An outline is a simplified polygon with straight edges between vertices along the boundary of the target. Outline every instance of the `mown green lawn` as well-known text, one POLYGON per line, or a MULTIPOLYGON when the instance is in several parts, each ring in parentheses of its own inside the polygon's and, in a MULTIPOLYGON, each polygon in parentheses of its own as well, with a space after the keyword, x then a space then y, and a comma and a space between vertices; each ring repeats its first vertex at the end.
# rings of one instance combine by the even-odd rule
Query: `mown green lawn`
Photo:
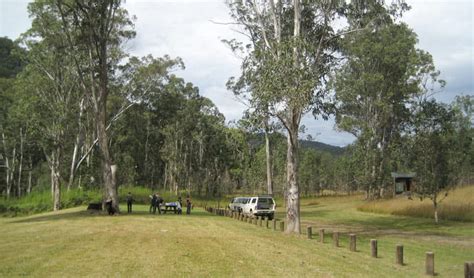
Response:
POLYGON ((316 237, 310 241, 304 236, 288 235, 261 227, 220 216, 214 216, 197 207, 190 216, 169 214, 163 215, 148 215, 148 206, 135 206, 135 214, 112 216, 89 214, 84 207, 69 209, 56 213, 46 213, 27 217, 5 218, 0 219, 0 277, 25 276, 96 276, 225 277, 239 277, 251 275, 255 277, 283 276, 314 277, 424 277, 425 251, 434 251, 436 271, 439 277, 461 277, 463 273, 463 262, 474 259, 472 229, 472 224, 454 223, 442 228, 442 236, 427 234, 425 241, 418 239, 427 227, 424 219, 401 219, 390 215, 393 225, 389 225, 390 219, 380 221, 377 215, 367 214, 351 209, 351 205, 333 205, 328 199, 316 205, 303 204, 302 212, 304 224, 314 225, 315 233, 318 227, 345 232, 352 231, 360 232, 358 239, 358 252, 350 252, 347 247, 347 234, 341 234, 341 248, 333 247, 329 235, 325 244, 318 243, 316 237), (376 235, 370 233, 377 225, 381 225, 378 232, 392 230, 392 233, 378 233, 380 259, 370 258, 368 239, 376 235), (405 266, 395 266, 395 246, 398 242, 405 245, 405 266), (422 229, 417 229, 414 222, 408 229, 398 226, 399 221, 420 222, 422 229), (417 234, 411 238, 404 233, 408 231, 417 234))

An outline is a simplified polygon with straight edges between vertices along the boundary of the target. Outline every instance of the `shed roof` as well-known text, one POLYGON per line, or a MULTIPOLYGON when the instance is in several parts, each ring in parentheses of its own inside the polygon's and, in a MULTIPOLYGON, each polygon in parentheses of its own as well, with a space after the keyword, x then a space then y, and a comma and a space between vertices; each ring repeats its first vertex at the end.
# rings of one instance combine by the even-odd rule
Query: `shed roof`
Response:
POLYGON ((414 172, 403 173, 397 172, 392 172, 391 174, 392 178, 412 178, 416 177, 416 173, 414 172))

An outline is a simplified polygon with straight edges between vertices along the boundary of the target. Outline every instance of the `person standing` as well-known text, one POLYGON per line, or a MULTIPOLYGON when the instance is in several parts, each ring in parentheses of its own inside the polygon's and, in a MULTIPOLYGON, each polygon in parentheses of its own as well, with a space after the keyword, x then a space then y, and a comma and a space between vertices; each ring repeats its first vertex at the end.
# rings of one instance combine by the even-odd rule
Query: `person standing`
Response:
POLYGON ((191 211, 191 205, 192 205, 189 197, 187 197, 186 200, 186 214, 189 215, 191 211))
POLYGON ((161 214, 161 204, 162 204, 164 200, 163 199, 159 194, 160 193, 156 193, 157 198, 156 202, 156 206, 158 209, 158 213, 161 214))
POLYGON ((133 198, 131 192, 128 192, 128 194, 126 198, 127 204, 127 209, 128 213, 132 213, 132 208, 133 198))
POLYGON ((149 196, 151 199, 150 207, 149 212, 152 213, 152 210, 154 215, 156 213, 157 201, 157 199, 158 201, 157 196, 155 192, 154 194, 149 196))
POLYGON ((176 202, 177 214, 180 215, 182 214, 182 207, 180 202, 178 202, 180 201, 176 202))

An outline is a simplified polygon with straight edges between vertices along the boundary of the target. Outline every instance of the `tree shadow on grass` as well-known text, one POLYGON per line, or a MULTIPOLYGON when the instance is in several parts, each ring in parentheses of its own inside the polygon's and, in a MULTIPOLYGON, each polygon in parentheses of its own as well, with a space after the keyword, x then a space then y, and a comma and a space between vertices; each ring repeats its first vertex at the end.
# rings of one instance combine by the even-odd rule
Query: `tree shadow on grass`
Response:
POLYGON ((189 216, 184 213, 180 215, 169 212, 160 214, 156 213, 156 214, 151 213, 147 210, 136 210, 129 214, 125 210, 118 214, 111 216, 110 217, 106 211, 89 211, 84 208, 83 210, 77 210, 73 209, 71 212, 69 209, 58 212, 52 212, 44 214, 28 216, 14 221, 9 221, 9 223, 27 223, 42 222, 64 220, 82 220, 86 218, 99 218, 106 217, 110 218, 115 217, 124 217, 145 216, 153 218, 156 217, 157 219, 161 217, 182 217, 184 221, 186 217, 193 217, 199 216, 203 217, 208 216, 216 216, 206 212, 202 210, 193 210, 189 216))
POLYGON ((100 213, 96 212, 92 213, 86 210, 81 210, 79 211, 72 211, 64 212, 64 211, 57 213, 49 213, 24 217, 18 220, 10 221, 10 223, 27 223, 42 222, 62 220, 80 220, 85 218, 98 217, 102 217, 107 215, 101 212, 100 213))

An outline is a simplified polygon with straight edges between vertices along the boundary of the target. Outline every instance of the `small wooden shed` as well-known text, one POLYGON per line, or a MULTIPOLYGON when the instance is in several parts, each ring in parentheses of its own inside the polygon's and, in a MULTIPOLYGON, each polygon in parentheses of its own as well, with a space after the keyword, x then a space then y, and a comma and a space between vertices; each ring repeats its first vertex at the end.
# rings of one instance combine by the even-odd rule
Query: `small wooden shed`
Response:
POLYGON ((391 175, 394 180, 394 194, 395 196, 400 195, 410 195, 412 194, 410 193, 414 191, 414 185, 413 180, 416 176, 416 173, 411 172, 407 173, 392 172, 391 175))

